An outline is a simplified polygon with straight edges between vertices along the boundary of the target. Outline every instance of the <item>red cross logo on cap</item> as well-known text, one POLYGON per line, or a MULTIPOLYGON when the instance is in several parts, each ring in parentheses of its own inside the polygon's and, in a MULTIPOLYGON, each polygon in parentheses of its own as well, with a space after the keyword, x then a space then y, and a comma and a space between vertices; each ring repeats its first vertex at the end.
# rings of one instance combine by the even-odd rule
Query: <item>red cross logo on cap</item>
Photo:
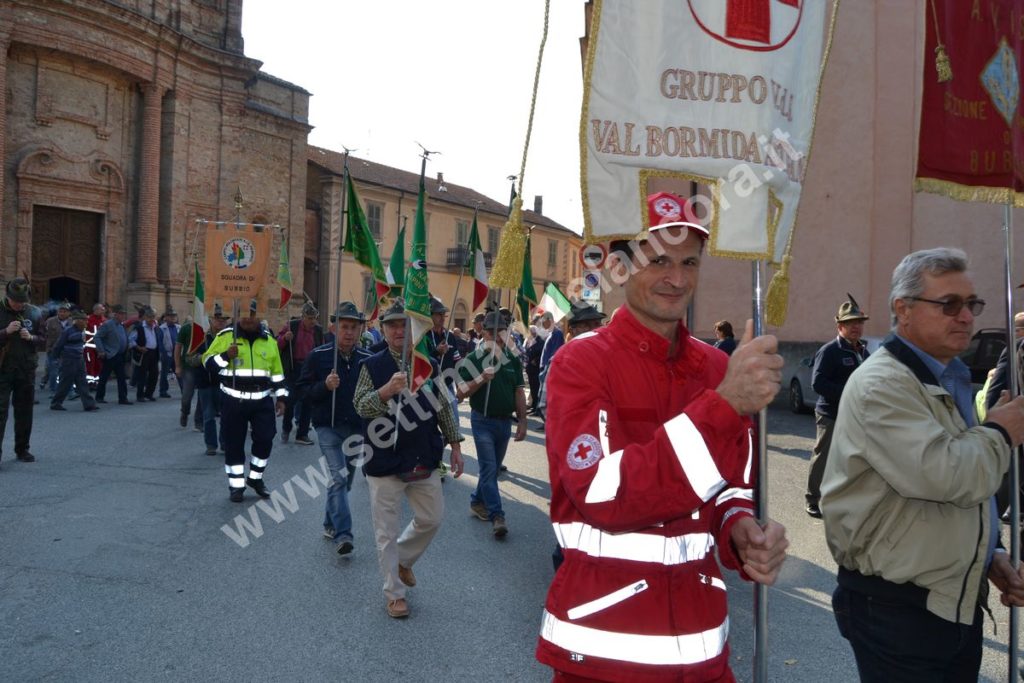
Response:
POLYGON ((691 13, 701 29, 719 41, 740 49, 755 51, 775 51, 788 43, 798 28, 803 8, 803 0, 714 0, 687 0, 691 13))

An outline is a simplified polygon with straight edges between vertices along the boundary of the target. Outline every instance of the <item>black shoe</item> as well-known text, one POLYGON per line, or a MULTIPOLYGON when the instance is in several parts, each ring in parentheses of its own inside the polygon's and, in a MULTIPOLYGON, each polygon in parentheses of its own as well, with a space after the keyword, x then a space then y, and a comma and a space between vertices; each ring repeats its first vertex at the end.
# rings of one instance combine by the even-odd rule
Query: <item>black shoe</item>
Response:
POLYGON ((179 421, 180 426, 184 429, 187 425, 188 421, 188 415, 184 413, 181 413, 179 421))
POLYGON ((246 481, 247 485, 255 491, 261 498, 269 498, 271 494, 265 483, 262 479, 255 479, 247 478, 246 481))
POLYGON ((50 407, 51 410, 60 411, 66 411, 66 408, 62 406, 64 405, 58 404, 51 404, 50 407))
POLYGON ((351 541, 347 540, 342 540, 338 545, 336 549, 337 554, 341 556, 346 556, 351 554, 354 550, 354 545, 351 541))
POLYGON ((120 405, 132 405, 135 403, 126 399, 124 400, 119 400, 118 403, 120 405))
POLYGON ((16 454, 16 460, 23 462, 36 462, 36 457, 26 450, 25 452, 20 453, 16 454))
POLYGON ((168 393, 161 393, 160 395, 159 393, 159 398, 172 398, 170 394, 168 393))
POLYGON ((85 412, 92 412, 97 411, 100 409, 98 405, 94 405, 84 408, 85 412))
POLYGON ((97 398, 96 401, 96 403, 101 404, 105 404, 108 402, 104 399, 97 398))
POLYGON ((817 519, 822 519, 822 514, 818 504, 819 503, 807 501, 805 508, 806 513, 811 517, 817 519))
POLYGON ((230 498, 231 502, 239 503, 243 501, 244 493, 244 488, 237 489, 230 489, 230 498))

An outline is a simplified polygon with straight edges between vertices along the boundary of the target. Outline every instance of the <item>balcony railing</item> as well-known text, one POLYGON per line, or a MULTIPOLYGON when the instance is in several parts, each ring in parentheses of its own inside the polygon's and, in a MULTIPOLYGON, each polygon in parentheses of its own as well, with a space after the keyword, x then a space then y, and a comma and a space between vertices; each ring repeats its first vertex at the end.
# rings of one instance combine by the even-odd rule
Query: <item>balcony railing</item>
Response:
MULTIPOLYGON (((448 248, 446 264, 448 268, 456 270, 460 269, 467 263, 468 255, 468 250, 464 245, 452 248, 448 248)), ((487 268, 490 268, 492 263, 492 257, 490 253, 484 252, 485 264, 487 268)))

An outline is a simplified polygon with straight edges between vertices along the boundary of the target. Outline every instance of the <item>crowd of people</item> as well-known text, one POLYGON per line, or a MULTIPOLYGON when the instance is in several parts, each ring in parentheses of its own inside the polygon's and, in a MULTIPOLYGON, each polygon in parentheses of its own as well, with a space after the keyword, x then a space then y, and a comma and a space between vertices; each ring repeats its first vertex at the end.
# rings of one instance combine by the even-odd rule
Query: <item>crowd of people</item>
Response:
MULTIPOLYGON (((480 471, 466 506, 499 540, 510 534, 497 480, 510 441, 525 439, 529 411, 558 426, 546 434, 557 572, 545 601, 536 656, 555 670, 555 680, 730 680, 726 595, 721 566, 764 585, 776 581, 789 544, 782 524, 755 516, 754 420, 779 391, 783 364, 774 336, 753 337, 750 321, 739 344, 726 320, 716 325, 720 349, 692 338, 682 321, 697 284, 707 231, 693 223, 667 222, 642 241, 613 242, 610 269, 630 272, 623 285, 626 302, 605 326, 604 314, 581 302, 572 305, 564 332, 547 312, 517 332, 507 309, 492 309, 475 321, 468 339, 446 326, 448 307, 432 297, 433 328, 427 336, 428 371, 408 340, 409 316, 397 298, 380 315, 380 339, 353 302, 341 303, 325 331, 312 304, 275 334, 260 320, 257 300, 234 322, 217 307, 200 340, 188 324, 179 330, 171 310, 160 323, 147 307, 130 323, 119 305, 88 339, 88 315, 63 306, 42 321, 23 278, 8 281, 0 308, 0 437, 13 401, 16 456, 28 463, 37 354, 45 348, 52 409, 61 410, 73 386, 86 410, 97 410, 110 373, 118 377, 120 403, 126 403, 129 373, 139 401, 149 401, 161 383, 152 368, 172 368, 182 390, 181 424, 186 427, 195 393, 208 455, 224 454, 230 501, 241 502, 247 487, 263 498, 271 496, 264 479, 276 436, 311 446, 314 432, 331 474, 322 531, 344 558, 356 550, 348 494, 357 467, 365 474, 386 613, 397 620, 411 615, 407 589, 417 585, 414 569, 444 521, 443 477, 464 472, 459 404, 468 401, 470 430, 480 471), (100 362, 96 397, 91 396, 85 354, 91 343, 100 362), (403 501, 412 509, 412 520, 401 526, 403 501)), ((839 568, 832 606, 840 634, 851 643, 861 680, 976 680, 982 656, 982 615, 993 587, 1003 605, 1024 606, 1024 570, 1014 567, 1000 541, 997 494, 1004 483, 1012 451, 1024 441, 1024 398, 1000 391, 978 412, 966 367, 959 358, 986 303, 976 295, 962 250, 939 248, 911 253, 895 268, 889 302, 893 333, 869 356, 860 338, 867 315, 849 294, 834 318, 838 335, 817 354, 814 385, 819 391, 818 436, 807 484, 807 513, 823 521, 826 540, 839 568)))

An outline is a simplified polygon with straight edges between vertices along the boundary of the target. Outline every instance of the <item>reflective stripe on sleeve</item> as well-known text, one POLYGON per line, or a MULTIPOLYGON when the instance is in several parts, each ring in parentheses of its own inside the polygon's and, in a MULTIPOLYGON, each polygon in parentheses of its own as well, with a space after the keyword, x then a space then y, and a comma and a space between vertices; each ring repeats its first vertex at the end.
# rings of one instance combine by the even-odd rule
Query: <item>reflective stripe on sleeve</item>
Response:
POLYGON ((708 533, 694 533, 671 537, 641 533, 610 534, 582 522, 553 523, 555 534, 561 548, 577 550, 595 558, 611 558, 668 565, 676 565, 703 559, 714 548, 714 537, 708 533))
POLYGON ((691 665, 708 661, 722 654, 728 635, 728 616, 720 626, 700 633, 675 636, 643 635, 600 630, 575 624, 560 620, 544 610, 540 636, 554 645, 573 653, 633 663, 653 665, 691 665))
POLYGON ((664 428, 685 476, 695 493, 705 502, 711 499, 725 482, 718 469, 700 433, 686 414, 681 414, 665 423, 664 428))
POLYGON ((600 409, 598 417, 598 430, 603 456, 598 463, 596 472, 587 491, 585 502, 589 504, 608 502, 615 499, 621 482, 621 462, 623 455, 623 451, 610 452, 607 430, 607 412, 600 409))
POLYGON ((752 502, 753 502, 754 498, 752 489, 736 488, 728 488, 721 492, 716 499, 716 506, 734 499, 746 500, 752 502))
POLYGON ((282 387, 274 391, 274 395, 277 397, 288 397, 289 393, 287 388, 282 387))
POLYGON ((222 368, 227 368, 229 364, 220 354, 216 354, 212 357, 217 365, 222 368))

